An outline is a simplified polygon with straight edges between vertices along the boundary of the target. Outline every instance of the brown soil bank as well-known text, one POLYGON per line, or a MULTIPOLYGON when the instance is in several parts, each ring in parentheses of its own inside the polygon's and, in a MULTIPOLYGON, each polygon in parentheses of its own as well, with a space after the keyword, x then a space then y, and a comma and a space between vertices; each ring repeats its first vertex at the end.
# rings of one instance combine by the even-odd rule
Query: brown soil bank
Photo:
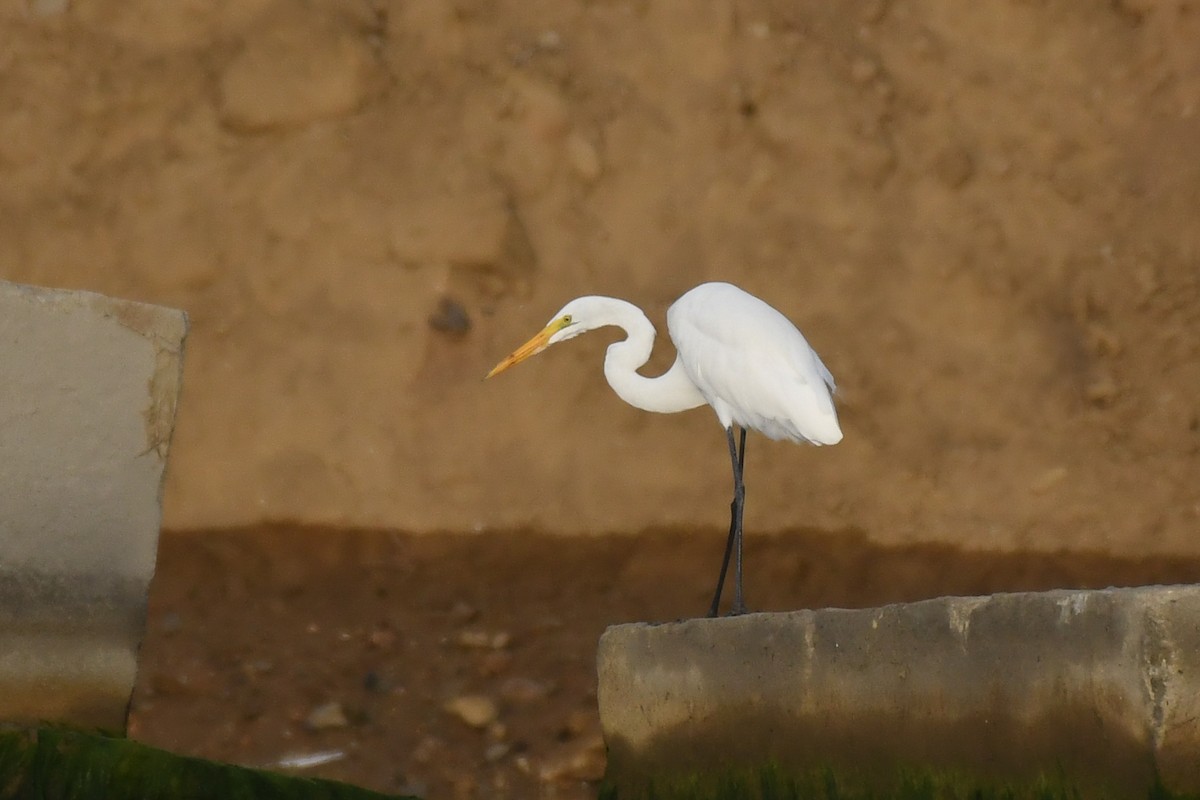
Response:
POLYGON ((765 297, 799 322, 839 380, 846 441, 824 451, 750 442, 748 527, 755 531, 856 528, 886 545, 930 541, 1006 550, 1071 548, 1128 555, 1200 553, 1200 159, 1200 9, 1191 0, 920 2, 652 2, 285 0, 204 3, 0 1, 0 278, 85 288, 178 306, 193 315, 184 393, 167 492, 167 526, 194 530, 280 519, 416 531, 530 529, 563 534, 721 526, 728 480, 724 442, 707 410, 666 420, 623 407, 599 377, 603 335, 573 343, 484 386, 481 375, 575 294, 616 293, 643 305, 660 327, 667 303, 703 279, 730 279, 765 297))
MULTIPOLYGON (((521 532, 472 536, 420 536, 280 527, 168 536, 163 540, 132 716, 133 736, 172 750, 253 765, 276 765, 286 757, 333 753, 335 760, 309 771, 386 791, 409 790, 433 798, 591 797, 604 765, 595 698, 595 646, 607 624, 697 616, 706 609, 720 559, 724 531, 649 533, 639 537, 560 537, 521 532)), ((1200 561, 1157 557, 1129 561, 1096 554, 974 554, 935 544, 883 549, 857 532, 800 532, 750 539, 747 550, 747 599, 754 610, 869 606, 949 594, 1200 581, 1200 561)))

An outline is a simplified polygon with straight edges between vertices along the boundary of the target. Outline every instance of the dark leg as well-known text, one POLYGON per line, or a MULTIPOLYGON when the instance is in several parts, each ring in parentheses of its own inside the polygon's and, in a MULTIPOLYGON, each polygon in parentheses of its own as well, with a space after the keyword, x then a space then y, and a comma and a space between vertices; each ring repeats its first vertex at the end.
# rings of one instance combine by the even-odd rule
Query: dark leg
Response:
POLYGON ((735 595, 729 612, 731 616, 747 613, 747 609, 744 602, 743 585, 743 519, 745 490, 743 476, 743 462, 740 457, 735 463, 734 477, 735 487, 735 497, 737 502, 736 519, 735 595))
MULTIPOLYGON (((731 517, 730 528, 713 600, 707 616, 714 617, 718 615, 719 603, 730 560, 741 523, 741 505, 744 498, 744 486, 739 493, 738 487, 742 485, 740 477, 743 471, 746 441, 746 428, 740 428, 740 447, 735 448, 732 427, 726 431, 733 464, 735 480, 734 498, 731 504, 731 517)), ((740 574, 741 551, 739 547, 738 561, 740 574)))

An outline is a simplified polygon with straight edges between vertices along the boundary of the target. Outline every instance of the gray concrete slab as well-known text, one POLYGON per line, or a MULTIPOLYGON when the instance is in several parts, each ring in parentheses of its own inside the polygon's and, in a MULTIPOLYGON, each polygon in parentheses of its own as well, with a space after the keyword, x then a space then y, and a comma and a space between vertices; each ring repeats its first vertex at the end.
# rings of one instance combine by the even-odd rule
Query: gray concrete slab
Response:
POLYGON ((774 765, 789 775, 827 769, 885 782, 916 767, 1021 784, 1055 775, 1089 792, 1141 794, 1157 780, 1173 791, 1200 792, 1200 586, 1175 586, 947 598, 861 610, 832 609, 611 627, 601 638, 598 656, 600 714, 609 754, 608 782, 624 797, 638 796, 649 782, 774 765))
POLYGON ((148 584, 153 574, 161 514, 161 488, 181 378, 182 348, 187 326, 183 312, 81 292, 50 290, 0 282, 0 720, 12 722, 60 721, 123 731, 144 624, 148 584))

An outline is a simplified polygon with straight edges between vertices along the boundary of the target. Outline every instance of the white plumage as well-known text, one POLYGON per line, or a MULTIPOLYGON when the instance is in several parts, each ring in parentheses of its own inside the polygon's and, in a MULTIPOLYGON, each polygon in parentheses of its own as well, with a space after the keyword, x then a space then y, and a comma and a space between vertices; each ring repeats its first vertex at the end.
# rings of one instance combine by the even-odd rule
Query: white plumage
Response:
POLYGON ((736 424, 759 432, 774 440, 787 439, 819 445, 834 445, 843 438, 830 394, 836 389, 834 379, 798 329, 782 314, 758 298, 728 283, 705 283, 687 292, 669 308, 667 315, 669 333, 688 376, 715 411, 723 427, 736 424))
POLYGON ((832 397, 836 385, 831 374, 797 328, 785 316, 761 300, 728 283, 705 283, 685 293, 667 311, 668 329, 677 351, 676 361, 665 374, 649 379, 636 371, 648 361, 656 334, 653 326, 638 307, 617 298, 594 296, 580 297, 566 304, 539 333, 502 361, 488 374, 488 378, 553 345, 598 327, 614 325, 626 330, 626 338, 608 346, 604 365, 605 377, 618 396, 638 409, 671 414, 708 403, 727 433, 734 476, 734 491, 729 538, 710 614, 716 614, 732 547, 737 546, 736 587, 732 613, 744 612, 742 585, 742 512, 744 504, 743 468, 746 429, 755 430, 769 437, 823 445, 835 444, 843 438, 832 397), (740 451, 734 438, 734 426, 742 428, 740 451))

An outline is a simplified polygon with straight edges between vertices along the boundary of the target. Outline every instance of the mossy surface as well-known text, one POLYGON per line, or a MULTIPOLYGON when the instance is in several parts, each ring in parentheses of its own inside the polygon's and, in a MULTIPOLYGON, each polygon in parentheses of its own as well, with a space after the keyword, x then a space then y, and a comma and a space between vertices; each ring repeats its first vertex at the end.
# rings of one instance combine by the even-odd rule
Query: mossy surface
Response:
POLYGON ((1200 800, 1200 796, 1171 793, 1158 782, 1133 795, 1121 790, 1106 791, 1096 786, 1084 788, 1073 785, 1061 776, 1042 776, 1023 784, 1004 782, 961 773, 912 767, 899 770, 890 775, 859 773, 823 768, 794 774, 772 764, 756 769, 737 769, 699 774, 641 778, 620 784, 607 775, 599 791, 599 800, 1092 800, 1096 798, 1163 800, 1200 800))
POLYGON ((292 800, 380 800, 388 796, 338 782, 279 774, 174 754, 122 738, 58 728, 0 731, 0 798, 37 798, 41 800, 202 800, 269 800, 276 797, 292 800))

